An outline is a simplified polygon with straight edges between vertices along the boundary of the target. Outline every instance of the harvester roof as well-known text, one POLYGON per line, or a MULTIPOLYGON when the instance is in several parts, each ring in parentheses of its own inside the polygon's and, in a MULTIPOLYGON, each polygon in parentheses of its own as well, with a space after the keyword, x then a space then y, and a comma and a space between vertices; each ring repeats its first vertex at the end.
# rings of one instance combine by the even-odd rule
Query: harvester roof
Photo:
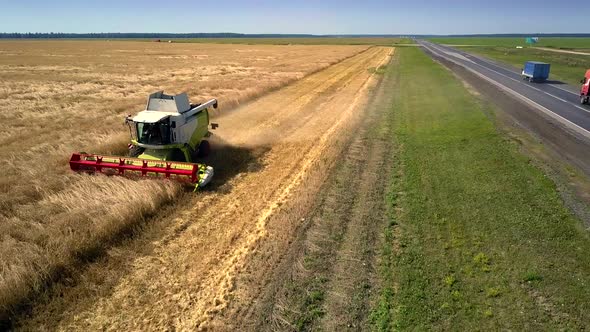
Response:
POLYGON ((182 93, 177 95, 168 95, 163 93, 163 91, 159 91, 151 94, 148 98, 145 110, 137 114, 133 119, 134 122, 149 123, 155 123, 171 115, 177 115, 187 111, 190 109, 190 105, 188 97, 186 93, 182 93))
POLYGON ((148 97, 148 101, 146 106, 146 110, 151 111, 158 111, 180 113, 186 112, 190 109, 190 105, 188 97, 186 93, 182 93, 177 95, 165 95, 162 90, 157 92, 153 93, 148 97))
POLYGON ((176 112, 172 112, 154 111, 147 110, 145 111, 140 112, 135 116, 131 119, 135 122, 146 123, 155 123, 171 115, 176 115, 177 113, 176 112))

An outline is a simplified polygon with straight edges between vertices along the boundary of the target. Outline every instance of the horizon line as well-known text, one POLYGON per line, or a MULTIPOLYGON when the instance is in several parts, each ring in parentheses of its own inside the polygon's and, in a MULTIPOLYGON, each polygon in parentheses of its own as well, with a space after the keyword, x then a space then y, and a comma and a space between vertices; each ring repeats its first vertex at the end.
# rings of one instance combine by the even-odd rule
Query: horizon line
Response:
POLYGON ((553 33, 549 32, 539 33, 526 32, 504 33, 472 33, 450 34, 418 34, 396 33, 372 33, 350 34, 319 34, 297 33, 249 33, 227 32, 0 32, 0 36, 7 35, 45 35, 56 36, 53 38, 61 38, 57 35, 81 36, 98 35, 146 35, 146 38, 154 38, 159 35, 166 36, 186 36, 191 35, 216 38, 239 37, 265 38, 272 37, 283 37, 290 38, 313 37, 317 38, 328 37, 379 37, 383 38, 390 37, 420 37, 424 36, 435 37, 447 37, 488 36, 492 37, 497 36, 511 36, 515 37, 524 36, 553 36, 558 37, 562 36, 573 37, 590 37, 590 32, 573 32, 569 33, 563 32, 557 32, 553 33))

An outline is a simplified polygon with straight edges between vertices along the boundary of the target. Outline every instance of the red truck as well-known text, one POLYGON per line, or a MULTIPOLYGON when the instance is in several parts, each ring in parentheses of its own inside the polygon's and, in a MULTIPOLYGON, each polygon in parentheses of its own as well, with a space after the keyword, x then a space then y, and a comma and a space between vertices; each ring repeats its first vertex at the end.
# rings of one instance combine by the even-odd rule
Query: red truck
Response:
POLYGON ((583 84, 580 91, 580 103, 583 104, 587 104, 589 103, 590 93, 590 69, 588 69, 585 74, 585 77, 579 82, 583 84))

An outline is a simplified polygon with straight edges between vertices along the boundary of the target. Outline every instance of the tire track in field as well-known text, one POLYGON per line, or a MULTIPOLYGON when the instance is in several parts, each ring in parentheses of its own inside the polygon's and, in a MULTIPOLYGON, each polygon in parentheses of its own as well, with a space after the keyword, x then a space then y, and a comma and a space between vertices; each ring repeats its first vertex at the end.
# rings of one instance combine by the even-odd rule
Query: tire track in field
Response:
POLYGON ((374 300, 373 291, 378 285, 374 277, 375 267, 375 251, 380 240, 378 234, 383 228, 387 218, 384 208, 384 194, 388 181, 388 169, 391 156, 389 130, 387 119, 392 86, 390 79, 386 87, 382 82, 366 108, 361 124, 351 125, 347 129, 356 134, 342 139, 338 147, 332 146, 329 152, 337 156, 336 163, 327 163, 322 166, 332 169, 329 174, 314 174, 322 178, 317 182, 325 185, 305 201, 294 201, 280 214, 275 216, 269 230, 272 246, 265 252, 260 251, 241 281, 243 291, 237 297, 225 318, 214 327, 231 330, 312 330, 316 327, 331 331, 368 329, 367 318, 370 305, 374 300), (301 219, 300 225, 289 229, 276 225, 288 219, 301 219), (309 309, 310 301, 315 295, 322 294, 323 301, 311 304, 315 309, 309 309), (312 318, 309 311, 324 311, 324 319, 312 318), (277 252, 279 242, 284 242, 280 256, 277 252), (266 280, 266 284, 260 288, 260 280, 266 280), (273 264, 267 262, 277 255, 273 264), (273 268, 265 270, 265 265, 273 268))
MULTIPOLYGON (((374 87, 375 80, 371 79, 361 80, 357 78, 346 85, 351 93, 341 93, 331 99, 330 103, 347 105, 338 121, 331 126, 321 137, 317 145, 309 154, 293 180, 281 194, 280 204, 274 205, 264 212, 259 221, 265 225, 261 229, 260 238, 269 236, 269 222, 272 228, 277 223, 282 224, 291 223, 280 229, 284 238, 269 237, 267 242, 257 247, 256 253, 266 251, 263 260, 258 257, 243 262, 241 269, 244 275, 248 275, 252 269, 256 269, 256 276, 243 277, 241 274, 234 282, 241 288, 234 293, 234 297, 229 312, 224 313, 224 317, 216 316, 216 321, 211 324, 215 329, 240 330, 258 330, 260 327, 253 327, 248 321, 257 316, 261 316, 260 308, 257 304, 264 301, 265 296, 269 289, 269 276, 278 275, 274 272, 286 250, 278 248, 289 244, 292 239, 284 240, 296 235, 294 229, 299 227, 302 221, 300 217, 306 214, 305 209, 310 206, 322 183, 332 168, 337 156, 346 146, 342 144, 355 134, 356 126, 364 116, 354 117, 355 114, 364 114, 364 107, 367 103, 368 89, 374 87), (300 188, 303 181, 311 182, 313 188, 300 188), (251 279, 253 283, 244 283, 244 278, 251 279), (274 214, 268 210, 274 210, 278 212, 274 214), (286 199, 290 196, 295 196, 290 200, 286 199), (285 220, 286 215, 290 221, 285 220), (350 99, 351 94, 355 98, 350 99), (283 207, 279 212, 279 206, 283 207), (314 173, 312 167, 316 168, 314 173), (292 208, 296 205, 297 209, 292 208), (269 245, 272 249, 268 250, 269 245)), ((376 66, 381 65, 390 58, 385 57, 376 66)))

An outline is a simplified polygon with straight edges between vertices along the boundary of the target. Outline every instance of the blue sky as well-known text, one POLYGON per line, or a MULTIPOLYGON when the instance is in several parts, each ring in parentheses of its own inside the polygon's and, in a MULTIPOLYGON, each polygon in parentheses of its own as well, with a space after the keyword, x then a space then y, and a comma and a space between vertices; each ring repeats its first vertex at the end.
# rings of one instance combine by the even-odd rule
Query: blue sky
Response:
POLYGON ((410 1, 360 0, 356 1, 342 0, 315 1, 307 0, 295 1, 243 0, 194 1, 182 0, 161 1, 147 0, 143 1, 107 0, 100 1, 42 0, 0 0, 0 32, 218 32, 273 33, 350 34, 457 34, 480 33, 512 33, 589 32, 586 10, 579 10, 581 2, 566 0, 557 1, 507 0, 456 0, 452 1, 416 0, 410 1))

